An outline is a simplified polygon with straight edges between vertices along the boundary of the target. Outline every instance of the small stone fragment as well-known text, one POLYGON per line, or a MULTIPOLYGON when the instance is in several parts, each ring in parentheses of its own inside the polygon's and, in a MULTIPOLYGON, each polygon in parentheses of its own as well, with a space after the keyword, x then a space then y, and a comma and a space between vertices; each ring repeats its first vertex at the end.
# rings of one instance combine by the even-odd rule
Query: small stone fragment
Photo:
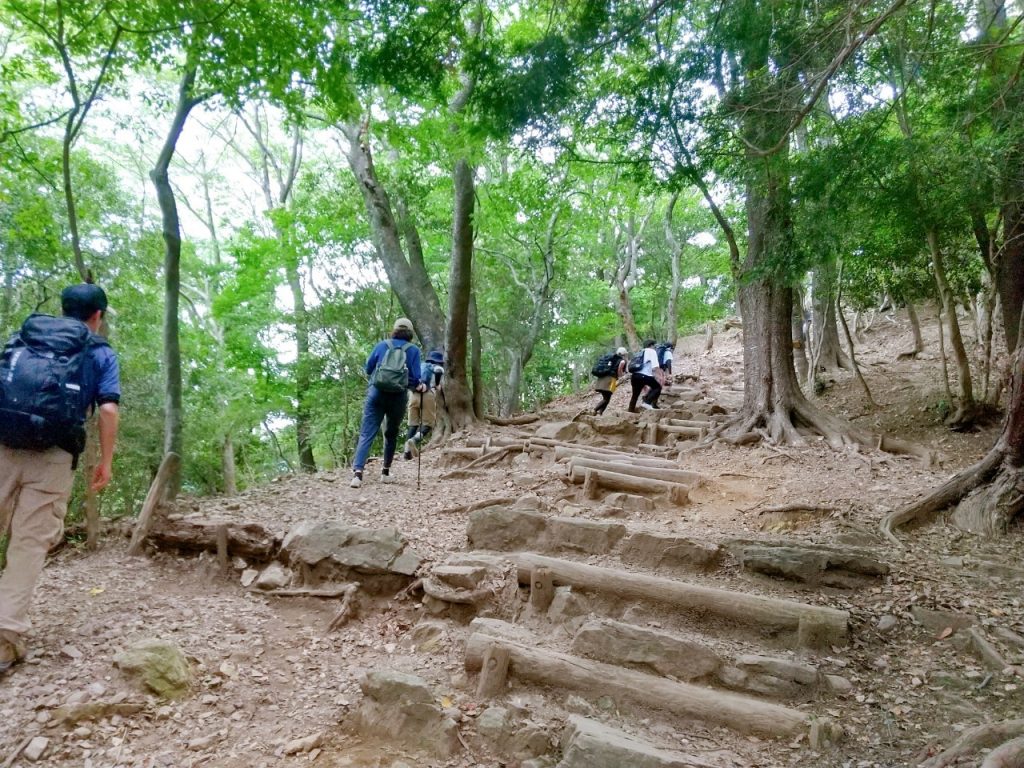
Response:
POLYGON ((880 616, 876 624, 876 630, 882 634, 888 634, 898 626, 898 619, 894 616, 890 614, 880 616))
POLYGON ((283 751, 287 755, 309 752, 321 746, 323 739, 323 734, 319 733, 315 733, 299 739, 295 739, 285 744, 283 751))
POLYGON ((49 743, 49 738, 38 736, 32 739, 22 752, 22 756, 31 762, 36 762, 44 755, 49 743))
POLYGON ((245 568, 242 572, 240 579, 241 585, 246 588, 252 585, 259 573, 255 569, 245 568))

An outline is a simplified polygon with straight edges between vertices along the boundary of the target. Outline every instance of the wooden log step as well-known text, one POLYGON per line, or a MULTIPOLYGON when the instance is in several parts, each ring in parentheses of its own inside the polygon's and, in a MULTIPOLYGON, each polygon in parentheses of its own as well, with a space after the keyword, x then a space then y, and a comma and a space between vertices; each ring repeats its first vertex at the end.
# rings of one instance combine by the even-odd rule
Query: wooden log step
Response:
POLYGON ((672 460, 653 457, 640 456, 636 454, 619 451, 611 452, 593 450, 588 446, 555 446, 555 456, 558 461, 568 460, 577 457, 619 462, 637 466, 658 467, 669 469, 678 469, 678 464, 672 460))
POLYGON ((706 434, 707 430, 703 427, 681 426, 663 423, 658 423, 657 428, 661 433, 673 434, 684 437, 702 438, 706 434))
POLYGON ((647 478, 681 484, 690 487, 700 484, 703 478, 700 474, 689 470, 680 469, 677 465, 672 468, 658 467, 650 467, 619 462, 604 461, 585 457, 573 457, 569 463, 569 473, 573 478, 574 482, 583 482, 584 468, 627 474, 637 477, 647 478))
MULTIPOLYGON (((577 449, 581 447, 579 444, 550 438, 535 437, 531 437, 528 442, 527 450, 538 448, 544 450, 552 449, 562 447, 577 449)), ((619 450, 600 446, 589 445, 585 446, 586 450, 599 453, 614 454, 623 453, 619 450)))
POLYGON ((444 458, 469 459, 473 459, 480 458, 486 451, 486 447, 481 445, 477 447, 461 448, 446 448, 441 453, 444 458))
POLYGON ((802 733, 809 727, 808 715, 800 711, 744 695, 677 682, 664 678, 558 652, 526 645, 508 639, 475 632, 467 641, 465 666, 468 671, 475 672, 482 669, 485 656, 493 657, 497 648, 508 653, 509 675, 532 683, 602 695, 731 728, 739 732, 775 738, 791 737, 802 733))
POLYGON ((525 449, 527 440, 495 436, 493 437, 471 437, 466 440, 466 446, 473 448, 494 448, 509 447, 525 449))
POLYGON ((470 554, 474 558, 486 558, 497 564, 505 560, 515 564, 520 584, 529 584, 532 570, 539 567, 548 567, 556 585, 610 594, 619 598, 647 600, 667 604, 686 612, 718 616, 747 626, 796 631, 799 645, 818 648, 845 644, 848 636, 849 613, 845 611, 788 600, 704 586, 673 579, 628 572, 525 552, 496 555, 470 554))
POLYGON ((146 539, 159 548, 175 548, 184 550, 218 552, 218 538, 225 535, 219 531, 226 529, 227 549, 231 554, 263 560, 269 559, 280 548, 281 540, 276 533, 256 523, 194 517, 170 516, 156 523, 146 539))
POLYGON ((708 421, 689 419, 679 419, 669 418, 662 423, 672 426, 697 428, 707 430, 713 426, 712 422, 708 421))
POLYGON ((629 491, 648 494, 650 493, 665 494, 673 504, 684 505, 689 502, 688 486, 679 483, 636 476, 628 474, 580 466, 570 471, 569 479, 576 484, 582 481, 585 498, 597 499, 601 488, 616 491, 629 491))

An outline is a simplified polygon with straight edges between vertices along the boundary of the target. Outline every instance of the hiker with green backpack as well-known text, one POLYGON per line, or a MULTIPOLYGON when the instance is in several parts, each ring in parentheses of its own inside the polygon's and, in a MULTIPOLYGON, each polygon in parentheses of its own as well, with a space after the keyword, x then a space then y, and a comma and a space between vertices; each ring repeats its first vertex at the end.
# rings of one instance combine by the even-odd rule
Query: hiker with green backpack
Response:
POLYGON ((406 318, 399 318, 394 325, 391 337, 377 344, 366 361, 365 370, 369 377, 369 385, 364 407, 355 457, 353 461, 353 477, 349 485, 355 489, 362 485, 364 468, 373 442, 383 422, 384 428, 384 451, 381 478, 382 483, 395 482, 390 470, 396 452, 399 430, 405 414, 409 391, 424 392, 427 386, 420 381, 421 357, 419 348, 412 344, 413 328, 411 321, 406 318))

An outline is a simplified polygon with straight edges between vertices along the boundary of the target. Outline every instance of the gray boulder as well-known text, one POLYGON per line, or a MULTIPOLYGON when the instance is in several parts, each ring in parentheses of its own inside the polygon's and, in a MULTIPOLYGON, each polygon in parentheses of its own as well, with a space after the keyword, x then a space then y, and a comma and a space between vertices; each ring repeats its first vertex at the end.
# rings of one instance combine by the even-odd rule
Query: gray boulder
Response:
POLYGON ((472 547, 484 549, 510 551, 536 548, 546 528, 547 516, 535 511, 498 506, 493 506, 473 512, 470 516, 467 531, 467 536, 472 547))
POLYGON ((326 564, 355 574, 412 576, 421 565, 422 559, 408 544, 406 538, 395 528, 367 528, 334 521, 300 522, 289 531, 282 545, 282 552, 293 567, 300 565, 312 568, 326 564))
POLYGON ((360 683, 364 698, 354 715, 353 728, 365 740, 389 744, 440 758, 448 758, 461 749, 456 722, 444 713, 428 684, 422 678, 388 669, 369 671, 360 683))
POLYGON ((709 648, 674 634, 605 619, 589 621, 582 626, 573 640, 572 649, 574 653, 610 663, 646 665, 659 674, 668 675, 685 680, 694 680, 714 673, 722 665, 722 660, 709 648))
POLYGON ((562 737, 563 758, 556 768, 667 768, 691 768, 700 762, 693 757, 677 751, 662 749, 634 738, 623 732, 596 721, 576 715, 571 715, 562 737))

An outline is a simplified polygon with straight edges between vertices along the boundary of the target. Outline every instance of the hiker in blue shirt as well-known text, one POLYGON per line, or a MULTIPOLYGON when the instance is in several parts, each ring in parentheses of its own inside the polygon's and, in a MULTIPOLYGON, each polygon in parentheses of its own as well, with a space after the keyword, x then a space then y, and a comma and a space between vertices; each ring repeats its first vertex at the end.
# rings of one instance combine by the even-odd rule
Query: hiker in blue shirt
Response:
POLYGON ((391 338, 377 343, 367 360, 365 369, 370 381, 364 407, 355 457, 353 461, 353 477, 349 485, 355 489, 362 485, 364 468, 372 444, 383 422, 384 428, 384 448, 381 483, 395 482, 390 470, 397 447, 397 440, 401 424, 405 414, 409 391, 424 392, 427 388, 420 380, 422 364, 419 348, 411 343, 413 336, 412 322, 406 318, 399 318, 394 325, 391 338))

